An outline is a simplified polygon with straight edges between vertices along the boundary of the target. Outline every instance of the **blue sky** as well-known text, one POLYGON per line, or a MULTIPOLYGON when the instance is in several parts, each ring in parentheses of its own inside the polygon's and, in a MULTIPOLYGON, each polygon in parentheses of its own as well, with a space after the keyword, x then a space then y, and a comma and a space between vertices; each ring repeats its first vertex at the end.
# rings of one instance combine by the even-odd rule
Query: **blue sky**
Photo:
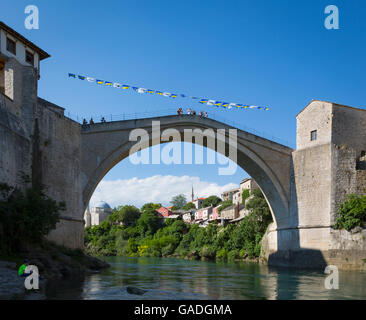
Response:
MULTIPOLYGON (((203 106, 190 100, 177 100, 102 87, 67 78, 68 72, 87 75, 109 81, 114 81, 147 88, 239 103, 269 106, 271 111, 266 112, 255 110, 214 110, 221 116, 289 141, 291 146, 295 146, 296 124, 295 115, 313 99, 327 100, 356 107, 364 107, 366 95, 364 71, 366 66, 365 54, 366 42, 365 2, 361 0, 338 1, 334 0, 295 1, 291 0, 221 1, 168 1, 164 0, 144 1, 95 1, 1 0, 0 19, 50 53, 52 57, 42 62, 38 95, 66 108, 67 112, 81 116, 118 114, 151 111, 182 106, 210 112, 215 107, 203 106), (40 30, 26 30, 24 26, 24 7, 30 4, 38 5, 40 13, 40 30), (325 7, 330 4, 337 5, 340 13, 340 30, 328 30, 324 27, 325 7)), ((105 181, 117 180, 130 181, 134 178, 143 179, 158 175, 180 177, 184 176, 197 177, 201 180, 223 186, 238 182, 247 174, 240 168, 234 176, 217 176, 217 165, 204 166, 200 165, 147 165, 135 166, 124 160, 107 174, 105 181)))

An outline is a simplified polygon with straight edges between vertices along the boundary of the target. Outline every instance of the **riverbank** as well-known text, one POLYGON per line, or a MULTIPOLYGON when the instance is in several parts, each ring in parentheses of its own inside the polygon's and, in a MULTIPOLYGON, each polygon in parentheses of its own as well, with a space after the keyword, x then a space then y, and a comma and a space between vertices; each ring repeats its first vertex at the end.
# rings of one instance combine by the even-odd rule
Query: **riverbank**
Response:
POLYGON ((109 264, 95 257, 86 254, 81 250, 74 250, 59 246, 49 242, 46 242, 41 245, 34 247, 29 247, 24 249, 16 255, 8 257, 0 257, 0 299, 45 299, 44 291, 47 281, 68 278, 75 276, 83 276, 97 273, 104 269, 108 268, 109 264), (40 289, 36 291, 26 291, 24 285, 24 278, 18 277, 18 268, 24 262, 24 258, 28 260, 30 265, 34 265, 38 267, 39 273, 41 277, 40 284, 40 289))

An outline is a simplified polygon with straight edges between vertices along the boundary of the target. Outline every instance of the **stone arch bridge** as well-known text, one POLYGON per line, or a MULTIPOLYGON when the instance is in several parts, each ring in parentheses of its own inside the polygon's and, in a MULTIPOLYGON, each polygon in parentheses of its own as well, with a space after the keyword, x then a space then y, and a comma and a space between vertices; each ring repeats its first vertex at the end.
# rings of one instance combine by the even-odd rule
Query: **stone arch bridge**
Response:
MULTIPOLYGON (((118 163, 130 155, 130 149, 137 143, 129 138, 131 131, 137 128, 146 130, 149 134, 148 145, 153 146, 164 142, 152 135, 152 123, 157 120, 160 125, 160 131, 164 134, 165 129, 175 129, 181 137, 182 142, 185 129, 197 130, 194 136, 193 143, 199 144, 229 156, 231 148, 236 148, 229 140, 229 130, 236 129, 224 123, 208 118, 189 115, 174 115, 160 117, 100 123, 84 126, 82 130, 81 144, 82 148, 82 160, 81 164, 83 209, 86 208, 95 189, 104 176, 118 163), (224 129, 225 135, 220 138, 225 140, 225 152, 218 150, 217 143, 212 145, 204 134, 206 129, 212 129, 216 134, 218 129, 224 129)), ((290 193, 292 153, 293 149, 247 132, 237 129, 237 157, 232 159, 256 181, 262 190, 270 206, 274 220, 278 228, 287 228, 290 224, 290 193)))

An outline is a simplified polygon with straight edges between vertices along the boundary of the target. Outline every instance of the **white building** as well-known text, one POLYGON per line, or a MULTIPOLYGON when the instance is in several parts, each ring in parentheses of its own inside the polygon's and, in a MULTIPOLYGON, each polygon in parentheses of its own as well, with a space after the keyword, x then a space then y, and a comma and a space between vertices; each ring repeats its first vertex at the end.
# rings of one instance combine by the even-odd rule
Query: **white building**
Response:
POLYGON ((99 225, 108 218, 108 217, 112 212, 113 211, 109 205, 109 204, 103 201, 100 201, 96 206, 92 208, 91 212, 89 212, 89 208, 85 211, 84 218, 86 227, 91 226, 99 225))

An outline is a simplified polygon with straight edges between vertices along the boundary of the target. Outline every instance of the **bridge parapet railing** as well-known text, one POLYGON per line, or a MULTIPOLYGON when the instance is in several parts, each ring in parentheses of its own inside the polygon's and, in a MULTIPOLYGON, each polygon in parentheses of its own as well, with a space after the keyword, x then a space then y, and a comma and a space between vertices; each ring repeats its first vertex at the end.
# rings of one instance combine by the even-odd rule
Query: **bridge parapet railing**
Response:
MULTIPOLYGON (((82 117, 65 112, 65 116, 70 118, 82 124, 83 119, 93 119, 94 123, 100 123, 102 118, 104 118, 106 122, 110 122, 139 119, 156 117, 160 117, 177 114, 176 108, 170 108, 166 109, 159 109, 142 112, 129 113, 125 113, 114 115, 111 114, 107 115, 96 115, 89 117, 82 117)), ((273 134, 252 128, 242 123, 228 118, 223 116, 217 112, 211 110, 208 114, 208 118, 224 123, 241 130, 248 132, 266 139, 271 140, 278 143, 286 146, 293 147, 293 144, 286 140, 275 136, 273 134)), ((84 128, 91 128, 88 120, 88 125, 84 128)), ((187 115, 187 112, 183 113, 187 115)), ((196 117, 200 117, 197 114, 196 117)))

